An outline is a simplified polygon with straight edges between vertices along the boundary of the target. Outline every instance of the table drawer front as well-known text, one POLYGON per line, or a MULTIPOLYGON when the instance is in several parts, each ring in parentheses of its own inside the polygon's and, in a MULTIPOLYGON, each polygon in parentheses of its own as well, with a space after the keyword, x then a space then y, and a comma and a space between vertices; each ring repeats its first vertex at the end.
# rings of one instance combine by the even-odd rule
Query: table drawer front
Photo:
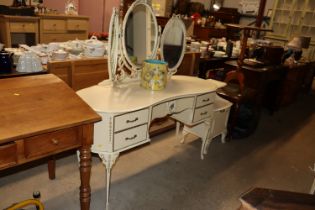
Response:
POLYGON ((126 130, 125 131, 114 134, 114 151, 115 151, 131 146, 147 139, 147 124, 130 129, 126 130))
POLYGON ((46 19, 42 20, 42 23, 43 31, 55 32, 62 31, 66 31, 66 21, 64 20, 49 19, 46 19))
POLYGON ((186 109, 193 108, 194 101, 194 97, 187 97, 189 98, 185 98, 177 99, 175 102, 175 107, 174 112, 180 112, 186 109))
POLYGON ((79 135, 79 128, 77 127, 73 127, 75 128, 71 128, 50 133, 40 135, 28 138, 26 138, 24 142, 25 147, 25 157, 28 158, 39 156, 50 153, 53 153, 57 151, 61 151, 64 149, 75 147, 80 145, 79 135))
POLYGON ((16 143, 12 142, 14 143, 3 144, 5 145, 0 145, 0 169, 10 167, 8 166, 15 165, 17 162, 17 148, 16 143))
POLYGON ((215 99, 215 93, 208 93, 206 94, 197 96, 196 103, 196 107, 199 107, 207 105, 213 103, 215 99))
POLYGON ((35 33, 36 31, 36 27, 35 23, 31 22, 11 22, 10 25, 10 31, 13 32, 31 32, 35 33))
POLYGON ((204 119, 211 117, 212 117, 213 109, 213 104, 211 104, 209 105, 195 109, 194 113, 193 122, 197 122, 204 119))
POLYGON ((88 22, 85 20, 68 19, 67 22, 67 30, 72 31, 87 31, 88 29, 88 22))
POLYGON ((148 123, 148 116, 149 112, 148 109, 145 109, 141 110, 129 113, 123 115, 117 116, 114 119, 114 130, 115 132, 127 129, 128 128, 134 127, 145 123, 148 123))
POLYGON ((51 42, 65 42, 71 40, 78 39, 82 40, 87 38, 87 35, 84 33, 78 33, 74 34, 70 33, 59 33, 61 34, 55 33, 45 33, 41 35, 40 40, 41 43, 45 43, 47 44, 51 42))

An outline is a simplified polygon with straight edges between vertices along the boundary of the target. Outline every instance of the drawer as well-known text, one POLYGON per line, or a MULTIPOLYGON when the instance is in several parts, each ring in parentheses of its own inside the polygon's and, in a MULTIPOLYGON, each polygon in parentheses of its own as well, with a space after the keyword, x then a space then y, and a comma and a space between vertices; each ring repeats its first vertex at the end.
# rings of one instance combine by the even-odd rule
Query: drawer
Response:
POLYGON ((42 21, 42 25, 43 31, 54 32, 66 31, 66 22, 65 20, 51 19, 43 19, 42 21))
POLYGON ((151 121, 157 118, 162 118, 168 115, 169 113, 169 108, 168 103, 171 103, 169 102, 166 102, 153 106, 152 110, 151 121))
POLYGON ((215 99, 215 93, 208 93, 206 94, 205 94, 197 96, 196 103, 196 107, 199 107, 213 103, 215 99))
POLYGON ((36 157, 38 156, 45 155, 59 151, 63 151, 65 149, 74 148, 81 145, 78 134, 79 132, 79 128, 77 127, 73 127, 75 128, 71 128, 44 134, 28 138, 25 139, 24 143, 25 157, 28 158, 36 157))
POLYGON ((212 117, 213 113, 213 104, 209 104, 211 105, 203 106, 205 107, 196 108, 194 112, 193 122, 197 122, 204 119, 211 117, 212 117))
POLYGON ((43 33, 45 34, 41 34, 40 41, 40 43, 45 43, 47 44, 51 42, 66 42, 66 41, 78 39, 81 40, 87 39, 87 34, 85 33, 50 33, 43 33))
POLYGON ((127 129, 128 128, 134 127, 145 123, 148 123, 148 115, 149 113, 148 109, 144 109, 142 110, 141 110, 114 117, 114 132, 115 132, 127 129))
POLYGON ((32 22, 10 22, 10 31, 13 32, 30 32, 37 33, 36 27, 36 23, 32 22))
POLYGON ((185 98, 177 99, 175 101, 175 107, 174 112, 180 112, 186 109, 193 108, 194 101, 194 97, 187 97, 189 98, 185 98))
POLYGON ((72 31, 87 31, 88 29, 88 21, 84 20, 70 19, 68 19, 67 22, 67 30, 72 31))
POLYGON ((143 125, 130 129, 114 134, 114 151, 116 151, 139 143, 146 140, 147 138, 147 124, 143 125))
POLYGON ((12 142, 14 143, 3 144, 5 145, 0 145, 0 169, 8 167, 17 163, 17 148, 16 143, 12 142))

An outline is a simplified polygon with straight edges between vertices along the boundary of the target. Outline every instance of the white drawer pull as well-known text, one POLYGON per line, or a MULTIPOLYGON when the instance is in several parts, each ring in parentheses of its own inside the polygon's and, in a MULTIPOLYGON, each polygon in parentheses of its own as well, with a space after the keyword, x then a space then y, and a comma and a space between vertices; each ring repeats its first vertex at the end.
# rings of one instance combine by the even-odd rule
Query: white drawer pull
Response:
POLYGON ((133 120, 126 120, 126 123, 132 123, 138 121, 140 119, 137 117, 133 120))
POLYGON ((208 113, 206 110, 205 112, 201 112, 200 114, 201 116, 209 114, 208 113))
POLYGON ((135 140, 133 139, 137 138, 137 134, 136 134, 132 137, 126 137, 125 139, 126 141, 131 140, 135 140))
POLYGON ((211 100, 209 99, 208 97, 207 99, 203 99, 202 102, 207 102, 211 100))
POLYGON ((51 138, 51 142, 55 145, 58 145, 59 143, 58 139, 53 138, 52 140, 51 138))

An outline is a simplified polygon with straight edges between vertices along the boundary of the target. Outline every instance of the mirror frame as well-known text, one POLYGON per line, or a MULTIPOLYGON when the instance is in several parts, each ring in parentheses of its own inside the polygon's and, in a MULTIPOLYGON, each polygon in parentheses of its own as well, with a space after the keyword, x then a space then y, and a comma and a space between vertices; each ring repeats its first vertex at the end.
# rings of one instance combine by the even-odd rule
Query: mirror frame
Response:
POLYGON ((183 35, 182 46, 183 46, 180 57, 179 58, 175 66, 171 68, 169 66, 168 70, 168 74, 170 75, 174 75, 177 71, 177 69, 180 65, 181 64, 185 54, 186 48, 186 29, 185 25, 181 19, 180 15, 173 15, 168 21, 165 27, 161 37, 160 49, 161 51, 161 58, 164 62, 165 60, 164 53, 164 44, 166 37, 167 32, 172 30, 174 24, 178 25, 180 28, 183 35))
POLYGON ((109 30, 108 49, 108 68, 109 80, 114 81, 116 80, 116 72, 118 63, 119 45, 120 28, 119 27, 119 11, 116 9, 118 8, 113 8, 113 10, 110 21, 109 30), (115 31, 115 34, 112 32, 115 31))
POLYGON ((149 14, 151 15, 154 26, 153 25, 155 32, 154 44, 151 55, 150 55, 145 59, 154 59, 156 56, 158 48, 159 42, 159 29, 156 18, 154 12, 152 8, 148 3, 147 0, 136 0, 130 7, 127 11, 123 20, 122 30, 121 35, 121 39, 122 51, 124 59, 124 63, 127 68, 131 71, 131 75, 137 74, 141 71, 142 67, 142 65, 137 65, 135 64, 131 61, 127 52, 125 41, 125 32, 128 19, 131 13, 134 9, 136 7, 140 5, 141 5, 145 6, 149 14))

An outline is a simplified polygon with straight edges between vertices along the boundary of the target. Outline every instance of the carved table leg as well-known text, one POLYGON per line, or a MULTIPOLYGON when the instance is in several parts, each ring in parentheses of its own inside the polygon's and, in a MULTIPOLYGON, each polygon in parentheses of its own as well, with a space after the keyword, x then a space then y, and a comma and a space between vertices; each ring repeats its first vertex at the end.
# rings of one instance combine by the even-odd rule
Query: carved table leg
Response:
POLYGON ((106 153, 99 153, 100 158, 101 158, 103 163, 106 167, 106 172, 107 174, 106 179, 107 186, 106 184, 107 189, 106 202, 106 210, 109 210, 109 198, 110 186, 111 170, 113 166, 114 165, 116 160, 119 155, 119 153, 114 153, 110 154, 106 153))
POLYGON ((80 200, 81 210, 89 210, 90 208, 91 189, 90 186, 91 164, 92 159, 91 154, 91 145, 93 141, 93 124, 89 124, 82 127, 82 145, 80 149, 80 177, 81 181, 80 192, 80 200))
POLYGON ((90 205, 90 201, 91 191, 90 184, 91 164, 91 156, 90 147, 88 146, 82 146, 80 150, 80 177, 81 179, 80 194, 81 210, 88 210, 90 205))

